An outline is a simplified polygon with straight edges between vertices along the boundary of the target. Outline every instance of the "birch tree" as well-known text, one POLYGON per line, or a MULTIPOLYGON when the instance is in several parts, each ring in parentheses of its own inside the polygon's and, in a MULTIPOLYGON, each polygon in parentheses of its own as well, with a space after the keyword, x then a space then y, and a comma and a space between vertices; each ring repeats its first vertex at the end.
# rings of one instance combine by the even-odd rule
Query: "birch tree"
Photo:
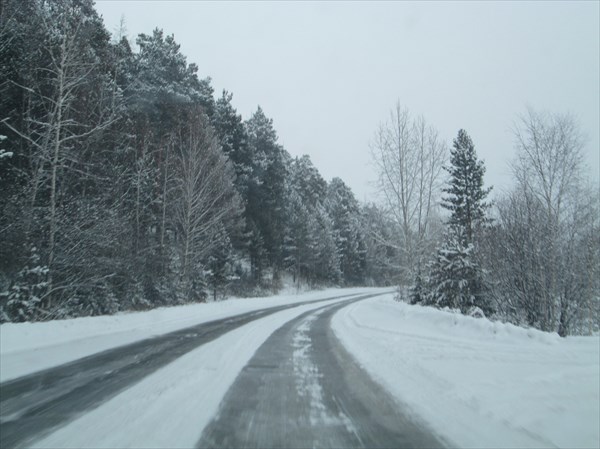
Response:
MULTIPOLYGON (((41 30, 38 43, 41 56, 32 59, 31 74, 10 81, 25 93, 26 105, 23 121, 16 121, 8 117, 2 118, 3 125, 25 142, 29 151, 29 164, 28 169, 30 210, 44 209, 42 220, 45 229, 40 234, 44 236, 40 246, 45 255, 40 262, 48 269, 47 292, 46 297, 49 302, 54 291, 69 287, 55 285, 57 249, 59 243, 60 192, 66 188, 65 176, 68 171, 78 177, 89 175, 82 165, 82 155, 91 139, 110 126, 116 119, 114 98, 115 92, 110 86, 111 81, 103 72, 101 52, 107 48, 108 36, 90 1, 76 2, 64 0, 53 2, 34 1, 29 5, 33 17, 29 18, 41 30)), ((36 221, 32 214, 30 223, 36 221)))
POLYGON ((187 120, 183 122, 175 136, 174 152, 175 166, 175 194, 176 202, 173 209, 180 269, 179 274, 184 294, 188 296, 198 294, 193 287, 202 280, 202 267, 212 250, 220 244, 218 237, 222 232, 223 227, 229 230, 240 225, 239 218, 242 211, 240 198, 234 187, 234 174, 232 166, 220 149, 217 139, 201 108, 192 107, 187 120))
POLYGON ((434 219, 440 192, 446 148, 435 129, 427 123, 423 117, 413 118, 407 109, 398 102, 391 112, 388 120, 380 125, 370 149, 378 171, 378 186, 386 205, 399 229, 400 241, 395 243, 400 251, 402 274, 405 280, 412 278, 413 273, 421 264, 429 251, 433 250, 431 226, 434 219))
POLYGON ((598 227, 598 193, 583 183, 582 153, 584 140, 577 121, 569 115, 540 112, 530 109, 518 121, 515 127, 516 159, 511 165, 518 185, 500 203, 498 209, 498 225, 494 227, 489 246, 492 279, 496 285, 494 294, 500 310, 508 317, 546 331, 557 331, 562 336, 581 331, 582 327, 597 328, 598 299, 596 275, 598 268, 599 241, 597 237, 598 227), (591 326, 586 317, 595 316, 596 325, 591 326))

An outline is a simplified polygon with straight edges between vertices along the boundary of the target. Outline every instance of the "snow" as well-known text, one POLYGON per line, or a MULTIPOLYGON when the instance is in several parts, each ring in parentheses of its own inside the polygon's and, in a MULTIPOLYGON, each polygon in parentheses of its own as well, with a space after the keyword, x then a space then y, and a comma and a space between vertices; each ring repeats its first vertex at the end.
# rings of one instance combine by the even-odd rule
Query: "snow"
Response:
POLYGON ((428 423, 435 432, 459 447, 585 447, 600 448, 600 339, 596 337, 571 337, 562 339, 557 335, 419 306, 412 306, 394 301, 392 294, 354 303, 334 315, 332 325, 335 333, 363 367, 404 406, 408 407, 428 423))
MULTIPOLYGON (((307 311, 323 307, 326 303, 301 306, 285 310, 251 322, 232 331, 190 352, 152 374, 102 405, 37 442, 31 447, 42 448, 94 448, 101 447, 130 448, 185 448, 194 447, 204 428, 218 411, 219 404, 236 377, 262 343, 277 329, 290 320, 307 311)), ((326 302, 332 304, 344 300, 339 299, 326 302)))
POLYGON ((312 426, 316 426, 320 425, 329 426, 342 424, 346 427, 347 431, 356 434, 357 432, 351 420, 341 410, 337 416, 333 415, 327 410, 324 401, 324 393, 319 379, 323 376, 319 371, 312 361, 309 355, 312 345, 311 340, 308 334, 311 324, 323 310, 320 310, 305 318, 302 323, 296 330, 294 335, 292 344, 294 349, 292 358, 295 377, 297 394, 301 397, 308 397, 310 405, 309 418, 312 426))
POLYGON ((18 377, 75 360, 102 351, 205 322, 266 308, 341 295, 347 295, 378 290, 354 288, 355 289, 331 289, 298 294, 292 292, 274 297, 243 299, 232 299, 224 301, 155 309, 150 311, 125 313, 115 315, 51 321, 42 323, 8 323, 0 325, 0 382, 18 377))
MULTIPOLYGON (((400 407, 406 407, 454 447, 600 447, 600 337, 571 337, 563 339, 554 334, 394 301, 390 294, 354 303, 340 310, 332 320, 333 331, 368 373, 394 396, 400 407)), ((303 313, 327 304, 321 302, 291 308, 251 322, 199 347, 153 373, 113 398, 36 443, 36 447, 190 447, 196 443, 203 429, 217 411, 220 402, 238 374, 262 343, 280 326, 303 313)), ((0 326, 0 370, 2 381, 111 348, 200 323, 273 306, 342 295, 381 291, 374 289, 333 289, 324 291, 166 308, 145 312, 40 323, 6 324, 0 326)), ((311 401, 311 418, 315 423, 324 422, 346 423, 347 416, 332 416, 322 413, 323 393, 319 387, 319 373, 309 358, 310 344, 307 331, 315 316, 309 316, 298 327, 293 339, 293 364, 298 375, 297 390, 311 401)))

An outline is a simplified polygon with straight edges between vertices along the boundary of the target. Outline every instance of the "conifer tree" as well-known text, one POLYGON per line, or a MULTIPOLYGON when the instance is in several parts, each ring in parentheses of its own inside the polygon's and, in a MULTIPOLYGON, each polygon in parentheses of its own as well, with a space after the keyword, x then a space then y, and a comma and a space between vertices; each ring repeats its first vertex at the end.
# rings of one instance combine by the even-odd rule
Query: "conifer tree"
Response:
POLYGON ((451 149, 451 166, 446 168, 451 177, 448 187, 442 190, 449 195, 443 199, 442 206, 450 211, 451 215, 448 224, 452 227, 458 227, 465 231, 461 233, 466 243, 472 243, 474 231, 477 226, 485 221, 485 213, 489 206, 484 200, 492 189, 483 189, 483 177, 485 170, 483 162, 477 159, 473 142, 465 130, 460 129, 451 149))
MULTIPOLYGON (((493 310, 485 295, 483 272, 474 256, 475 246, 470 243, 465 243, 466 238, 463 234, 463 229, 459 227, 452 227, 449 231, 443 244, 438 250, 434 260, 430 265, 430 272, 428 285, 429 289, 425 296, 420 296, 425 304, 431 305, 441 308, 447 307, 453 309, 458 309, 465 314, 470 313, 478 308, 486 315, 492 314, 493 310)), ((413 291, 411 302, 416 303, 416 296, 413 291)))
POLYGON ((266 116, 260 106, 246 123, 248 143, 252 157, 251 177, 248 184, 246 211, 247 228, 250 235, 250 259, 255 280, 261 280, 263 266, 267 265, 273 268, 273 278, 277 277, 283 261, 282 247, 284 242, 285 208, 285 180, 288 175, 288 160, 289 156, 283 147, 277 142, 278 138, 271 119, 266 116))
POLYGON ((449 307, 455 309, 460 309, 462 313, 469 313, 475 306, 488 315, 493 311, 485 294, 483 271, 478 262, 476 253, 475 230, 486 221, 485 211, 490 206, 484 201, 491 189, 483 189, 483 176, 485 169, 483 162, 478 160, 472 140, 462 128, 453 143, 450 167, 446 168, 450 175, 449 186, 443 190, 449 195, 444 200, 443 206, 451 212, 448 224, 449 228, 443 244, 438 250, 434 260, 430 265, 429 276, 426 295, 423 299, 425 303, 439 307, 449 307))

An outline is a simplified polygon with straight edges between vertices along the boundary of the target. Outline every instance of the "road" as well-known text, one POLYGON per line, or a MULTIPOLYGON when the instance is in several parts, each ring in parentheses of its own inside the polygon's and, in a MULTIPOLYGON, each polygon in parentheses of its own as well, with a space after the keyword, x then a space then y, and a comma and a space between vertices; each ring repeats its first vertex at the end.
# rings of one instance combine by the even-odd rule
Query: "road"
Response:
POLYGON ((196 447, 279 447, 283 448, 316 447, 344 448, 348 447, 391 448, 443 447, 442 443, 423 425, 404 412, 352 359, 331 331, 330 322, 332 315, 356 299, 335 305, 329 305, 314 311, 310 311, 289 322, 278 330, 263 344, 240 374, 224 399, 217 415, 204 431, 196 447))
MULTIPOLYGON (((329 318, 339 307, 374 295, 347 295, 320 299, 325 305, 288 322, 269 337, 238 376, 226 395, 215 418, 203 431, 198 447, 414 447, 437 447, 441 444, 422 426, 401 413, 398 406, 359 368, 336 340, 329 328, 329 318), (349 298, 338 305, 331 305, 331 299, 349 298)), ((26 447, 99 406, 179 357, 240 327, 283 310, 298 307, 298 303, 244 314, 203 324, 114 349, 54 368, 0 384, 0 447, 26 447)))

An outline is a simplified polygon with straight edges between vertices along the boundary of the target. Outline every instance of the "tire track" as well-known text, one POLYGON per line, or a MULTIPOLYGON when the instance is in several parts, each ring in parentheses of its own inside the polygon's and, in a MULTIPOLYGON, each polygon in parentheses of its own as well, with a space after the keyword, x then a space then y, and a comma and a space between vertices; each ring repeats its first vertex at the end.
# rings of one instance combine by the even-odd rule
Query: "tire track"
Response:
POLYGON ((257 351, 228 391, 217 414, 203 431, 196 447, 285 447, 289 448, 308 447, 443 447, 442 442, 398 404, 358 366, 337 340, 330 328, 331 316, 340 309, 354 302, 376 296, 376 294, 363 296, 307 312, 290 321, 273 333, 257 351))

